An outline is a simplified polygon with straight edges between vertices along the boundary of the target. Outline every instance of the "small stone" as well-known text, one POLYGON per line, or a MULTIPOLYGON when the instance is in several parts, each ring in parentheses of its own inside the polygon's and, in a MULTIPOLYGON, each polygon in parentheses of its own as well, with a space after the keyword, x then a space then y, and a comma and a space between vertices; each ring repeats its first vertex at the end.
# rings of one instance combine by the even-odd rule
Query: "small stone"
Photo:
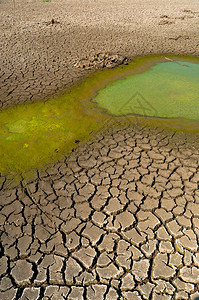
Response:
POLYGON ((166 15, 161 15, 160 18, 170 18, 166 15))

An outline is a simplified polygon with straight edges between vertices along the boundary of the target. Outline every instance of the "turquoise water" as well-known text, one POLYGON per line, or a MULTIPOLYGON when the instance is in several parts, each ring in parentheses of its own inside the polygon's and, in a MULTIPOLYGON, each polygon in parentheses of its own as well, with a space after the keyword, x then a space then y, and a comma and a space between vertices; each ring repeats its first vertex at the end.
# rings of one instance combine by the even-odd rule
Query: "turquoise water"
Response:
POLYGON ((195 120, 199 121, 199 64, 182 61, 172 62, 165 62, 157 63, 148 70, 142 73, 128 76, 124 79, 118 80, 110 84, 98 92, 97 96, 93 99, 100 107, 105 109, 108 113, 118 116, 130 114, 145 116, 167 118, 181 118, 195 120))

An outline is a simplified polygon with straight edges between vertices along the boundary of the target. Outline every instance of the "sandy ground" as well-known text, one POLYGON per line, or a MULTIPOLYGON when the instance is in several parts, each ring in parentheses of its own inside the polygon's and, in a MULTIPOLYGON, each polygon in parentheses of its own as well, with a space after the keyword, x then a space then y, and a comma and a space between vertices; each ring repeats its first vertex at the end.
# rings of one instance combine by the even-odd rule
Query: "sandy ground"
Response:
MULTIPOLYGON (((11 187, 5 177, 0 177, 0 299, 62 300, 66 299, 91 300, 127 299, 132 300, 159 300, 198 299, 199 295, 199 166, 198 144, 187 136, 159 129, 151 129, 143 127, 119 126, 100 134, 75 150, 70 157, 65 157, 51 166, 38 171, 36 178, 27 184, 21 181, 21 186, 11 187)), ((99 52, 108 52, 132 58, 137 55, 160 53, 167 53, 199 55, 199 1, 129 1, 53 1, 47 4, 40 1, 21 1, 9 2, 0 0, 1 44, 1 105, 3 109, 14 104, 44 99, 54 92, 62 91, 90 72, 76 68, 74 64, 82 59, 99 52), (50 24, 52 18, 60 23, 50 24)))
POLYGON ((199 55, 199 1, 160 1, 152 0, 148 1, 114 0, 109 1, 87 0, 80 1, 62 0, 53 0, 49 2, 34 0, 25 1, 21 0, 5 1, 0 0, 0 31, 1 59, 0 84, 1 88, 0 95, 0 106, 5 108, 14 104, 33 101, 44 98, 56 92, 61 92, 88 73, 74 67, 75 62, 100 52, 109 52, 113 54, 119 54, 131 58, 135 56, 162 53, 167 53, 199 55), (60 23, 50 24, 52 19, 60 23))

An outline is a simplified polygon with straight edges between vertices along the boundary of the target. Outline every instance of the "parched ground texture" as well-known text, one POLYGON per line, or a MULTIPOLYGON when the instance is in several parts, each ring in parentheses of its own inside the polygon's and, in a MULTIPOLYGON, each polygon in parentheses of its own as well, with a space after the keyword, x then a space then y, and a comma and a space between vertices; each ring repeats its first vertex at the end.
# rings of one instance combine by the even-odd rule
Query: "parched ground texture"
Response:
MULTIPOLYGON (((63 299, 105 299, 151 299, 155 300, 186 299, 195 300, 199 295, 199 153, 198 143, 190 141, 190 137, 158 129, 148 129, 144 127, 118 126, 98 135, 85 145, 81 144, 70 156, 66 157, 42 171, 38 170, 37 178, 30 183, 10 188, 6 178, 0 177, 0 299, 4 300, 21 299, 25 300, 48 299, 58 300, 63 299)), ((138 55, 166 53, 199 55, 199 1, 148 1, 112 0, 108 1, 88 0, 58 0, 47 3, 38 0, 32 1, 17 0, 9 1, 0 0, 1 55, 0 76, 0 107, 4 109, 15 104, 45 99, 50 95, 65 89, 90 72, 75 67, 76 63, 98 53, 110 53, 130 58, 138 55)))
POLYGON ((2 189, 0 198, 1 216, 1 288, 2 299, 138 299, 197 299, 199 287, 199 193, 198 187, 199 177, 199 155, 197 146, 186 147, 186 140, 180 138, 163 130, 151 130, 144 128, 116 127, 97 139, 74 151, 70 158, 63 159, 44 171, 38 173, 38 179, 17 189, 2 189))
POLYGON ((199 56, 199 5, 198 0, 189 1, 185 0, 180 1, 156 0, 145 1, 137 0, 53 0, 47 3, 40 0, 0 0, 0 47, 1 53, 0 76, 0 107, 4 108, 16 104, 44 99, 50 95, 61 92, 85 75, 85 71, 75 67, 76 63, 97 53, 110 53, 130 58, 143 55, 169 53, 199 56))

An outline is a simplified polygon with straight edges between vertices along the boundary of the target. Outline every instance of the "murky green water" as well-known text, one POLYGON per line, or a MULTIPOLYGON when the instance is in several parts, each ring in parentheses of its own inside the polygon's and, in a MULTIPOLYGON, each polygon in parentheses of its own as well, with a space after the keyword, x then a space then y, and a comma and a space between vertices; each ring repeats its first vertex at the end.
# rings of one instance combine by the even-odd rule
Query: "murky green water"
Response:
POLYGON ((131 75, 122 80, 118 80, 110 84, 103 89, 99 91, 97 96, 92 100, 95 102, 102 108, 106 109, 107 112, 118 116, 129 114, 135 114, 145 116, 168 118, 184 118, 199 121, 199 64, 178 61, 180 63, 166 62, 157 63, 148 70, 140 74, 131 75))
POLYGON ((0 111, 0 173, 14 177, 20 174, 25 177, 35 169, 43 167, 49 162, 55 161, 66 154, 76 146, 78 140, 83 141, 100 129, 105 127, 108 121, 108 126, 116 121, 120 123, 124 121, 137 124, 137 120, 147 126, 161 126, 165 128, 187 128, 192 132, 199 131, 199 81, 199 58, 190 58, 183 62, 186 66, 171 62, 165 62, 164 57, 153 57, 138 58, 126 66, 121 66, 112 70, 98 71, 60 97, 49 99, 49 101, 30 104, 18 105, 8 109, 0 111), (145 116, 160 117, 162 118, 150 118, 137 117, 137 115, 145 116), (189 119, 195 121, 187 121, 182 125, 182 118, 189 119), (172 120, 163 118, 178 118, 172 120), (128 118, 120 116, 125 116, 129 114, 128 118))

